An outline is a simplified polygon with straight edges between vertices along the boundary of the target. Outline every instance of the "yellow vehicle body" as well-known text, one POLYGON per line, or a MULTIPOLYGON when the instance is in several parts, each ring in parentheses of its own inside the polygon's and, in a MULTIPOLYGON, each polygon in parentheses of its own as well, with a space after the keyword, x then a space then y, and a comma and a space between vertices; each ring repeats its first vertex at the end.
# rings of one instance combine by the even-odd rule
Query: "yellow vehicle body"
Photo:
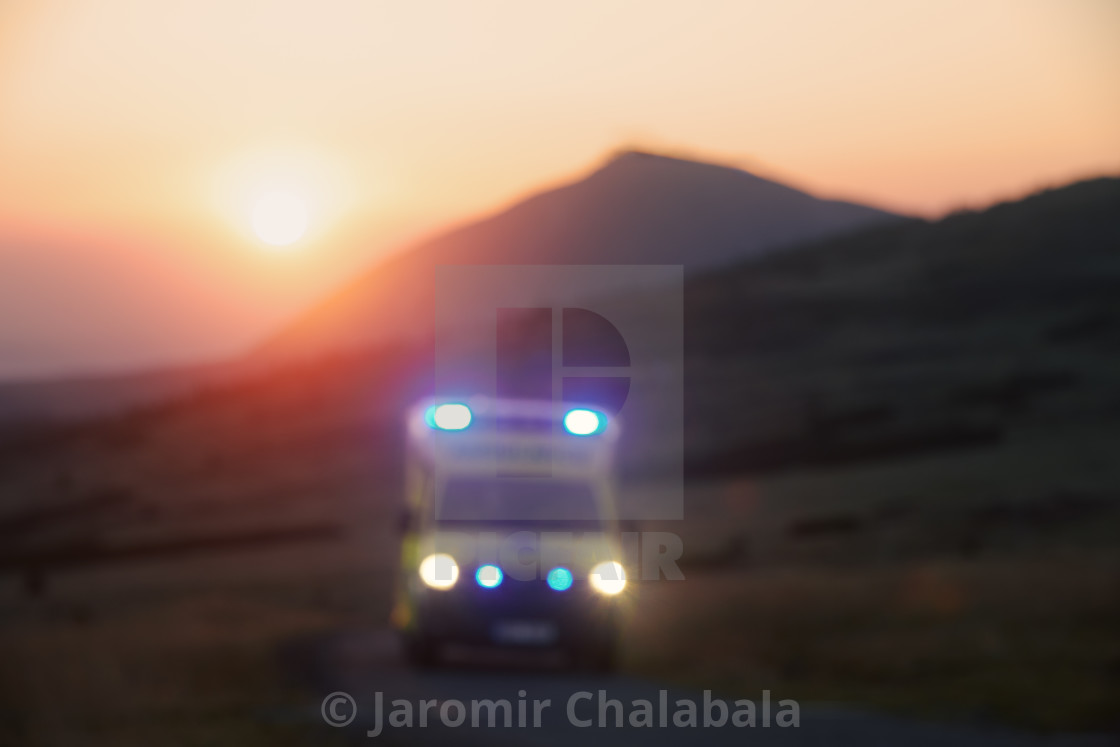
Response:
POLYGON ((613 482, 613 448, 619 433, 618 423, 590 408, 559 407, 544 401, 474 399, 455 403, 422 402, 410 412, 407 425, 409 445, 400 571, 391 621, 403 636, 407 653, 418 664, 435 663, 450 644, 523 648, 553 648, 568 651, 576 661, 601 669, 613 663, 620 616, 630 593, 619 540, 613 482))

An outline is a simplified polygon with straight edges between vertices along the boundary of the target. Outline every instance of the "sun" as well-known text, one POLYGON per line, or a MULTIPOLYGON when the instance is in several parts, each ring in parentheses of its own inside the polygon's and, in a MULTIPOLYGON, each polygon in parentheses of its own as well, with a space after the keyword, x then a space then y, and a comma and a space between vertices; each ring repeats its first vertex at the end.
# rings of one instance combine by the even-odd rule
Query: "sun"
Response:
POLYGON ((261 195, 255 202, 252 213, 252 225, 254 233, 265 243, 275 246, 287 246, 301 239, 306 233, 308 222, 307 202, 295 193, 284 191, 270 191, 261 195))

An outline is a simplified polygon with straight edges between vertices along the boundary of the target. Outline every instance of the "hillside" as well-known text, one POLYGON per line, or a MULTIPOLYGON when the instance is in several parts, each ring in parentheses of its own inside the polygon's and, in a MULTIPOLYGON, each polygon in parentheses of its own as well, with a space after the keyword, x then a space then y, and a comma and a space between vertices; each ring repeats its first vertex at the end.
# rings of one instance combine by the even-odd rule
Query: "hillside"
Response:
MULTIPOLYGON (((1120 374, 1120 217, 1120 179, 1100 179, 933 223, 910 220, 806 245, 717 272, 699 273, 686 282, 685 394, 687 472, 694 478, 776 473, 835 464, 881 461, 957 449, 988 449, 1063 437, 1064 428, 1099 445, 1114 440, 1120 405, 1114 384, 1120 374)), ((39 464, 65 465, 70 442, 93 473, 136 475, 127 465, 173 453, 182 472, 175 491, 209 496, 208 480, 235 473, 245 486, 280 481, 289 466, 314 484, 318 459, 393 472, 400 411, 431 384, 430 346, 413 346, 376 346, 328 356, 228 383, 214 381, 181 400, 68 430, 42 431, 29 441, 13 432, 4 438, 0 490, 6 503, 54 494, 54 483, 71 479, 38 474, 39 464), (226 465, 213 474, 204 465, 226 465)), ((656 434, 632 432, 622 450, 628 475, 649 474, 656 434)), ((1102 490, 1120 477, 1111 468, 1077 471, 1083 481, 1100 480, 1102 490)), ((1077 460, 1091 452, 1074 449, 1065 456, 1077 460)), ((1066 479, 1058 469, 1049 479, 1066 479)))
MULTIPOLYGON (((358 346, 404 333, 422 331, 431 323, 431 271, 441 264, 683 264, 688 272, 744 261, 779 248, 893 219, 891 214, 862 205, 822 199, 735 168, 638 152, 623 152, 582 180, 529 197, 496 215, 429 240, 377 266, 289 326, 257 351, 260 358, 301 358, 315 352, 358 346)), ((548 288, 523 288, 526 302, 541 301, 548 288)))
POLYGON ((843 439, 897 439, 900 430, 942 434, 945 439, 1000 438, 1017 431, 1043 431, 1070 424, 1116 425, 1120 406, 1114 385, 1120 369, 1120 180, 1099 178, 975 213, 957 214, 930 225, 918 222, 884 227, 811 245, 732 270, 695 278, 687 287, 689 414, 696 426, 691 441, 695 454, 719 447, 728 459, 766 462, 763 450, 782 463, 801 449, 822 449, 843 439), (728 417, 727 400, 752 413, 750 418, 728 417))
MULTIPOLYGON (((494 216, 428 240, 376 266, 287 326, 244 359, 148 372, 0 383, 0 427, 25 421, 82 418, 107 414, 185 394, 289 361, 429 333, 433 303, 431 287, 432 268, 440 264, 684 264, 689 271, 742 261, 781 247, 896 218, 891 214, 861 205, 820 199, 735 168, 637 152, 624 152, 578 182, 531 196, 494 216)), ((528 286, 519 289, 528 304, 546 300, 549 288, 528 286)))
MULTIPOLYGON (((627 638, 629 671, 724 684, 745 693, 775 686, 807 699, 857 703, 914 715, 1011 721, 1042 729, 1112 729, 1115 719, 1120 521, 1120 295, 1120 180, 1103 178, 933 223, 910 221, 806 245, 687 281, 685 521, 643 525, 680 534, 688 584, 652 584, 640 594, 640 620, 657 622, 627 638)), ((149 575, 153 588, 170 596, 181 569, 201 568, 197 589, 227 580, 242 599, 252 573, 271 573, 261 595, 304 594, 313 609, 370 609, 364 625, 382 624, 398 555, 402 408, 430 386, 431 350, 421 345, 334 354, 98 422, 0 435, 0 566, 10 589, 99 631, 116 600, 63 602, 68 588, 87 589, 90 577, 149 575)), ((630 428, 624 438, 621 501, 644 500, 658 487, 657 434, 630 428)))

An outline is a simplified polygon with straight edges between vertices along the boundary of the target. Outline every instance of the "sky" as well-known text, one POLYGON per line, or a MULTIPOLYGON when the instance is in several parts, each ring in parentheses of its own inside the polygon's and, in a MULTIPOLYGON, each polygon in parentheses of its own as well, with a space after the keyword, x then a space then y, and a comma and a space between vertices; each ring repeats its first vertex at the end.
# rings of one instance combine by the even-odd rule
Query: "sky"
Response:
POLYGON ((0 4, 0 378, 114 371, 226 356, 246 350, 352 276, 408 242, 508 205, 529 192, 579 177, 621 146, 659 150, 737 165, 824 196, 855 200, 930 218, 1120 169, 1120 6, 1108 0, 987 0, 820 2, 464 2, 161 0, 18 1, 0 4), (306 208, 306 234, 280 248, 263 241, 255 221, 264 195, 294 195, 306 208))

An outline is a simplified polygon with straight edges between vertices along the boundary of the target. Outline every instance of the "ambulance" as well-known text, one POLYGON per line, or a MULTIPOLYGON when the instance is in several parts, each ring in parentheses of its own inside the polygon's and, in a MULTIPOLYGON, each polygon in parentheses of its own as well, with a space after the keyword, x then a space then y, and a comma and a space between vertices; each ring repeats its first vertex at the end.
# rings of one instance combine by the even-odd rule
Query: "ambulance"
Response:
POLYGON ((415 406, 407 416, 406 508, 402 517, 402 552, 392 622, 402 635, 407 658, 418 666, 440 663, 450 646, 562 650, 576 666, 604 670, 614 665, 620 618, 633 591, 620 547, 613 484, 613 456, 620 429, 616 420, 595 407, 563 405, 546 401, 476 398, 453 401, 424 401, 415 406))

